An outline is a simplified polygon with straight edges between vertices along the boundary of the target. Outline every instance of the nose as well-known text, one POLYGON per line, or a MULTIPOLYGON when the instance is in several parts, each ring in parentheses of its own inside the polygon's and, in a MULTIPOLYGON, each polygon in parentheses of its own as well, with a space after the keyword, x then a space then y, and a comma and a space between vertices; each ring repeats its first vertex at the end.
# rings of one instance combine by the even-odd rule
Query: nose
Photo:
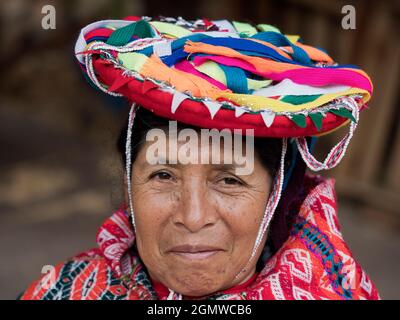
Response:
POLYGON ((207 193, 207 187, 205 182, 200 179, 193 178, 183 184, 180 192, 179 203, 177 210, 173 216, 173 223, 179 228, 184 228, 188 230, 192 233, 196 233, 205 228, 213 226, 218 221, 218 213, 214 205, 210 201, 209 191, 207 193))

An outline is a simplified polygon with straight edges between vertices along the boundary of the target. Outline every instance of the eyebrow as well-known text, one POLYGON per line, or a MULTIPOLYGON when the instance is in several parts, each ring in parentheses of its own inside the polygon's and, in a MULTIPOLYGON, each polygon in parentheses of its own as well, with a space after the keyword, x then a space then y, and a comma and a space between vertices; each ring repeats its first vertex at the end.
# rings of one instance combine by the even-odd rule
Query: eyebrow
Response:
MULTIPOLYGON (((142 166, 147 165, 152 166, 163 165, 174 168, 180 168, 188 164, 176 163, 169 163, 168 159, 158 157, 159 163, 153 164, 155 165, 150 164, 146 161, 142 162, 141 164, 142 166)), ((213 166, 213 169, 220 170, 233 170, 239 166, 236 165, 231 163, 227 164, 215 164, 209 163, 203 165, 213 166)))

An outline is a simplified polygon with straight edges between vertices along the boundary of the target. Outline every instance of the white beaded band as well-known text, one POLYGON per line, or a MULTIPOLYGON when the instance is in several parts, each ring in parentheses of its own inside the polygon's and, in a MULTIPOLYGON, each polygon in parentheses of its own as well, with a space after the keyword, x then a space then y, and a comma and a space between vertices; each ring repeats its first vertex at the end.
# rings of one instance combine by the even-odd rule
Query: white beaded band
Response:
POLYGON ((299 137, 294 139, 296 143, 299 151, 304 161, 311 170, 316 171, 324 170, 330 169, 338 165, 344 156, 350 141, 353 136, 355 130, 359 119, 359 108, 356 101, 352 97, 349 97, 341 99, 340 103, 350 111, 351 111, 355 121, 351 121, 349 131, 331 150, 323 162, 318 161, 310 152, 305 137, 299 137))
POLYGON ((126 172, 127 186, 128 192, 129 206, 132 219, 132 224, 134 229, 136 229, 134 212, 133 209, 132 196, 131 192, 132 190, 131 185, 132 157, 131 150, 132 152, 131 146, 132 130, 134 121, 138 107, 135 103, 133 103, 130 110, 128 124, 125 153, 126 165, 126 169, 125 167, 126 172))

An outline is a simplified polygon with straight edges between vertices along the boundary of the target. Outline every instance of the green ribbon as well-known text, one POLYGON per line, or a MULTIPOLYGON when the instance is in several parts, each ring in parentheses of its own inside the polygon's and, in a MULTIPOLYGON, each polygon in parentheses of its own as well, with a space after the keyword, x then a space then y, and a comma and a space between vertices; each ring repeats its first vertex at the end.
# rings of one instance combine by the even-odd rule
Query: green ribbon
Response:
POLYGON ((117 46, 123 46, 130 42, 132 36, 137 36, 140 38, 145 38, 154 37, 154 33, 151 25, 147 21, 143 20, 138 20, 140 21, 134 22, 116 30, 111 34, 106 43, 110 45, 117 46))
POLYGON ((288 95, 284 96, 279 100, 281 101, 295 105, 298 105, 314 101, 315 100, 322 96, 322 94, 318 94, 316 95, 288 95))

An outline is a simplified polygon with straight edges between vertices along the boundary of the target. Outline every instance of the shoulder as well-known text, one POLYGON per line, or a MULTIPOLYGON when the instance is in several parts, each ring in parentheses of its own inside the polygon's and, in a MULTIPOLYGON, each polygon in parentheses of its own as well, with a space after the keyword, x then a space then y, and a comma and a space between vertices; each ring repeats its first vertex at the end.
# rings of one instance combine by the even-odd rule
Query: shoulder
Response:
POLYGON ((323 178, 320 176, 307 176, 304 183, 304 188, 305 198, 300 208, 299 219, 303 219, 312 224, 317 226, 324 231, 327 235, 342 238, 337 212, 337 199, 335 189, 335 180, 330 178, 323 178))
POLYGON ((123 295, 126 291, 126 287, 123 281, 115 276, 111 268, 98 249, 93 249, 77 255, 67 261, 57 265, 53 268, 47 268, 47 273, 43 275, 31 284, 20 297, 21 300, 77 300, 88 299, 92 300, 99 299, 115 299, 123 295))
POLYGON ((295 247, 305 249, 313 258, 309 261, 313 261, 314 272, 317 268, 321 276, 318 281, 318 286, 326 288, 327 282, 331 291, 346 299, 377 299, 379 296, 375 287, 365 272, 357 262, 343 237, 338 217, 337 203, 337 199, 334 187, 335 183, 334 179, 326 179, 319 176, 307 176, 304 186, 306 195, 300 209, 299 215, 292 229, 292 243, 295 247))

